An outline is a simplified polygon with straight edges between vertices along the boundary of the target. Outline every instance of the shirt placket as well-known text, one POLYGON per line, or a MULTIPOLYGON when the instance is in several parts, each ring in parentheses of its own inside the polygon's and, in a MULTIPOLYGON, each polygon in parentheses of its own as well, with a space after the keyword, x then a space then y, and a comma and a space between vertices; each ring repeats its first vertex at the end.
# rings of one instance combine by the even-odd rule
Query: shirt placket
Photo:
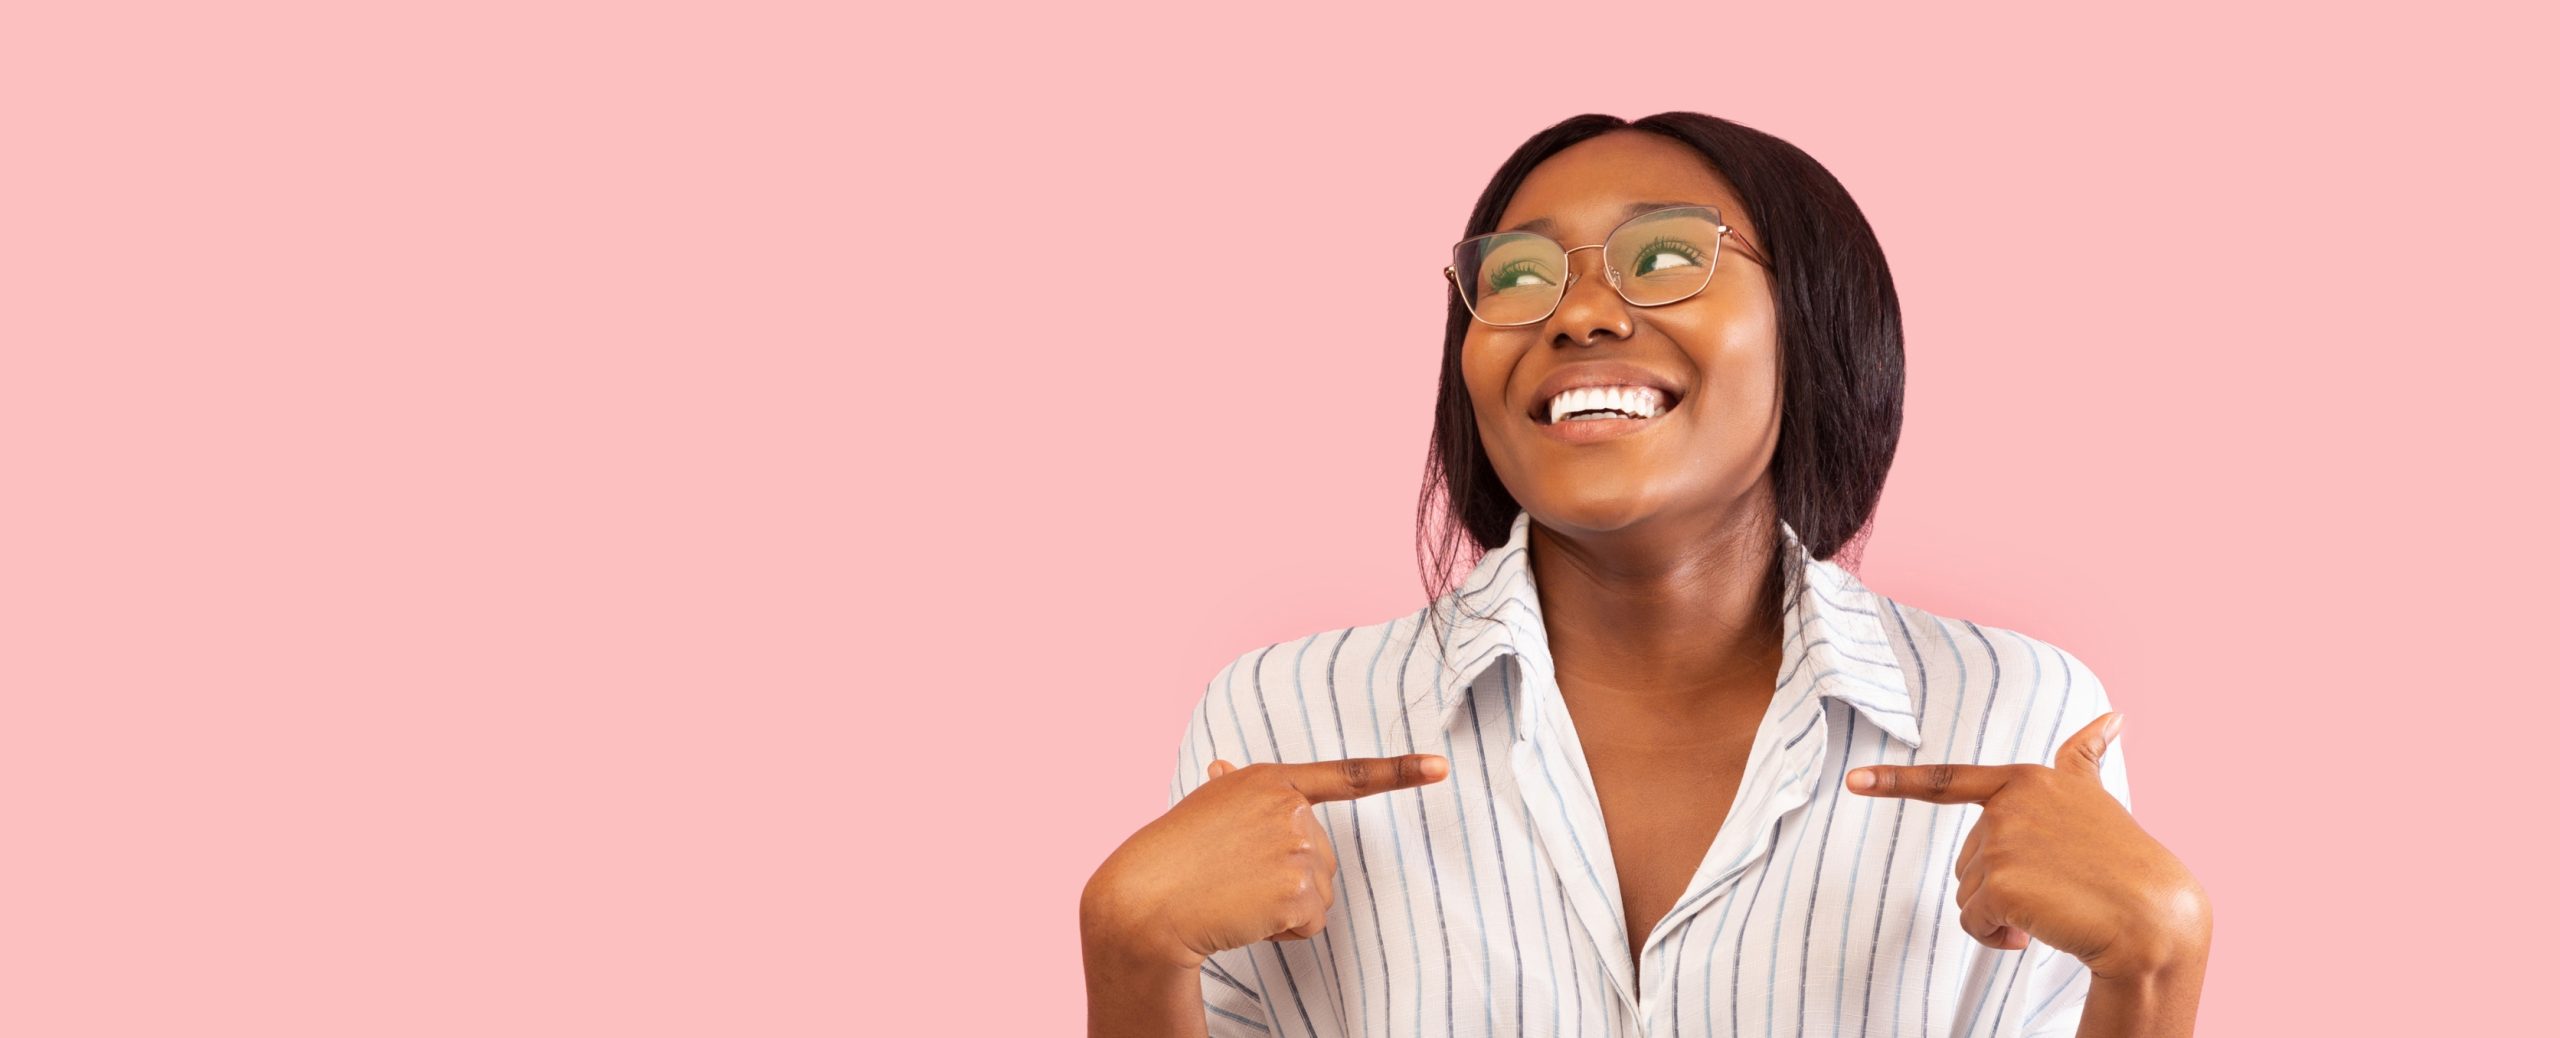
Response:
MULTIPOLYGON (((1768 868, 1782 822, 1813 799, 1827 743, 1828 723, 1823 701, 1816 697, 1811 707, 1813 716, 1785 728, 1775 726, 1783 707, 1774 702, 1753 745, 1760 748, 1748 764, 1734 810, 1717 834, 1684 892, 1658 923, 1642 949, 1645 975, 1643 1018, 1654 1033, 1669 1033, 1671 985, 1661 982, 1670 967, 1670 951, 1702 913, 1736 895, 1759 869, 1768 868)), ((1781 701, 1812 693, 1781 690, 1781 701)))
POLYGON ((1511 748, 1509 776, 1530 823, 1531 834, 1557 871, 1556 879, 1571 910, 1566 914, 1592 944, 1619 1002, 1612 1013, 1633 1014, 1634 964, 1628 950, 1616 872, 1594 790, 1576 766, 1570 751, 1576 740, 1550 667, 1542 628, 1513 628, 1520 712, 1516 738, 1511 748))

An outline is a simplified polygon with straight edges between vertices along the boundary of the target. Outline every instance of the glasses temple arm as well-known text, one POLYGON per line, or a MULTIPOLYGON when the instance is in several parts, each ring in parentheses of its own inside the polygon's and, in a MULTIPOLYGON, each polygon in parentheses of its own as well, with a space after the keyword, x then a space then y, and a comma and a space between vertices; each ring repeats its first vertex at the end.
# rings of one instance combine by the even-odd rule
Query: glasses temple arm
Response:
POLYGON ((1738 243, 1747 255, 1765 268, 1769 266, 1769 262, 1756 245, 1752 244, 1741 232, 1729 228, 1724 232, 1738 243))

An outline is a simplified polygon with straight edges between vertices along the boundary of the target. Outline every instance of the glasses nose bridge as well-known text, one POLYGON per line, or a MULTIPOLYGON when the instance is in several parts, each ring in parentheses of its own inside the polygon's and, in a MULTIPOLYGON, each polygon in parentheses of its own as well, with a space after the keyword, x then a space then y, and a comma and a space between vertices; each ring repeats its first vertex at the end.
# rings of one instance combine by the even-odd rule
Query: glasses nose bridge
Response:
POLYGON ((1604 275, 1603 279, 1622 300, 1631 304, 1632 300, 1626 299, 1615 269, 1608 264, 1605 249, 1607 242, 1566 248, 1564 253, 1567 272, 1565 283, 1557 292, 1555 308, 1560 310, 1564 298, 1570 294, 1573 286, 1580 276, 1580 272, 1573 270, 1573 253, 1586 249, 1604 249, 1598 260, 1604 275))

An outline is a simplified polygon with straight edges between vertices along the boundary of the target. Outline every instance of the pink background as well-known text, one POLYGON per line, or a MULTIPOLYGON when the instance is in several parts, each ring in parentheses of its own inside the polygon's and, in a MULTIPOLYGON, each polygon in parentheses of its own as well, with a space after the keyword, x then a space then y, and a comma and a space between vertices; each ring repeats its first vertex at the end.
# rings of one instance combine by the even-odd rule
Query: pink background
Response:
POLYGON ((1096 863, 1161 808, 1184 715, 1218 665, 1256 646, 1418 607, 1411 523, 1445 298, 1438 270, 1484 180, 1521 138, 1571 113, 1703 109, 1788 138, 1824 161, 1861 201, 1891 255, 1909 330, 1908 421, 1864 576, 1914 605, 2044 637, 2089 661, 2126 713, 2142 822, 2207 882, 2219 918, 2203 1034, 2473 1033, 2502 1030, 2547 994, 2551 809, 2533 755, 2551 729, 2552 195, 2550 25, 2465 3, 2407 13, 2185 5, 1769 14, 1715 5, 1121 9, 805 5, 268 4, 19 6, 0 19, 0 525, 0 1033, 267 1035, 1080 1033, 1075 896, 1096 863), (1339 241, 1317 313, 1258 316, 1234 266, 1281 228, 1339 241))

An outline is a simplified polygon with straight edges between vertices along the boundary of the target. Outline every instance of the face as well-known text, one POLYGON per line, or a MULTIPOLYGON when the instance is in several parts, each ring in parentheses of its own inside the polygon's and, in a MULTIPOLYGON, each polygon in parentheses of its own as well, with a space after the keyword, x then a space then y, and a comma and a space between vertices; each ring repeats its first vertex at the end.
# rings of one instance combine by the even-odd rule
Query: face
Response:
MULTIPOLYGON (((1545 323, 1500 328, 1472 319, 1463 344, 1462 367, 1484 447, 1501 481, 1536 521, 1565 533, 1603 533, 1661 520, 1720 522, 1768 491, 1764 477, 1778 438, 1780 393, 1776 313, 1769 273, 1727 236, 1705 289, 1684 300, 1647 308, 1629 304, 1608 282, 1602 248, 1569 252, 1572 282, 1545 323), (1659 390, 1664 409, 1651 418, 1550 422, 1550 402, 1559 383, 1585 376, 1659 390)), ((1540 218, 1551 224, 1533 228, 1569 248, 1602 243, 1639 202, 1713 205, 1728 226, 1760 244, 1734 192, 1700 155, 1679 142, 1641 131, 1616 131, 1572 146, 1537 165, 1512 199, 1495 228, 1506 231, 1540 218)))

